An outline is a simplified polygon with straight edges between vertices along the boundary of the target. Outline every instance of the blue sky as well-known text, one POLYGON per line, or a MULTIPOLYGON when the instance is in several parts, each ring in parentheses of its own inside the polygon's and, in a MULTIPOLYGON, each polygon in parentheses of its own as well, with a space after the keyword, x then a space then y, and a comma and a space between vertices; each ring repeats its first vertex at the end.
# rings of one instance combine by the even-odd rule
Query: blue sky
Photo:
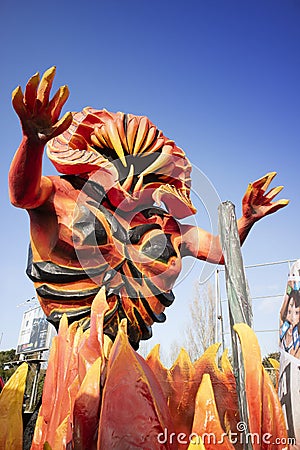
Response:
MULTIPOLYGON (((290 204, 283 210, 255 225, 243 249, 244 264, 251 264, 299 258, 299 203, 300 93, 299 88, 300 54, 300 3, 295 0, 246 0, 242 2, 236 0, 158 1, 132 0, 46 2, 2 1, 0 34, 1 76, 0 90, 1 164, 1 282, 0 349, 15 348, 24 308, 15 306, 34 295, 33 286, 24 273, 28 243, 28 220, 26 212, 12 207, 8 201, 7 178, 10 163, 21 137, 18 119, 11 106, 11 91, 19 84, 23 87, 30 76, 37 71, 42 72, 53 65, 58 66, 55 87, 67 83, 71 93, 65 110, 77 111, 88 105, 97 108, 146 115, 169 137, 185 150, 192 163, 207 176, 222 201, 231 200, 236 206, 237 216, 241 214, 241 200, 248 183, 271 171, 277 171, 276 185, 285 185, 282 197, 290 199, 290 204)), ((159 340, 168 344, 180 338, 187 315, 187 305, 193 294, 192 286, 202 266, 198 264, 176 288, 177 300, 168 313, 168 323, 154 327, 155 342, 159 340)), ((275 284, 275 290, 284 291, 288 271, 285 265, 273 279, 251 279, 250 290, 256 290, 255 283, 266 289, 275 284)), ((200 203, 196 219, 198 225, 207 228, 210 224, 200 203)), ((278 303, 269 306, 268 315, 276 318, 278 303)), ((45 159, 44 174, 56 173, 45 159)))

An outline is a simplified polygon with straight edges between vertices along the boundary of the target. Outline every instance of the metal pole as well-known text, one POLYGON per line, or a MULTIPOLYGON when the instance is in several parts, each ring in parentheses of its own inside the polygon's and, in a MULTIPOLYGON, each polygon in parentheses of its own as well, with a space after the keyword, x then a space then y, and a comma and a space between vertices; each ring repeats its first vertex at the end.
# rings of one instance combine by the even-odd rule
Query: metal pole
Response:
MULTIPOLYGON (((224 258, 225 265, 226 285, 228 301, 231 332, 233 358, 234 362, 234 372, 236 380, 240 417, 242 421, 247 425, 247 430, 249 427, 249 422, 247 400, 245 392, 245 375, 242 355, 237 337, 233 330, 233 325, 237 323, 245 323, 252 327, 252 306, 243 264, 234 206, 231 202, 228 201, 221 204, 219 208, 219 221, 220 237, 224 258)), ((244 434, 243 450, 253 450, 252 443, 247 441, 244 434)))
POLYGON ((219 315, 221 330, 222 346, 222 350, 224 353, 225 347, 224 330, 223 311, 222 306, 220 290, 219 271, 218 269, 218 278, 217 276, 218 284, 217 286, 218 290, 218 299, 220 315, 219 315))
MULTIPOLYGON (((221 332, 222 352, 224 352, 225 348, 224 332, 224 328, 223 315, 221 299, 220 290, 220 273, 219 269, 216 269, 215 274, 215 289, 216 309, 216 329, 218 329, 218 326, 221 332), (219 320, 220 322, 220 327, 219 324, 219 320)), ((216 342, 218 341, 218 336, 216 335, 215 343, 216 342)))
POLYGON ((36 402, 37 394, 38 383, 41 365, 41 362, 36 362, 36 368, 33 383, 30 398, 29 406, 28 408, 31 413, 33 406, 36 402))
POLYGON ((218 272, 218 268, 215 272, 215 343, 218 342, 218 321, 219 313, 218 315, 219 303, 219 299, 218 297, 219 293, 218 291, 219 287, 218 272))

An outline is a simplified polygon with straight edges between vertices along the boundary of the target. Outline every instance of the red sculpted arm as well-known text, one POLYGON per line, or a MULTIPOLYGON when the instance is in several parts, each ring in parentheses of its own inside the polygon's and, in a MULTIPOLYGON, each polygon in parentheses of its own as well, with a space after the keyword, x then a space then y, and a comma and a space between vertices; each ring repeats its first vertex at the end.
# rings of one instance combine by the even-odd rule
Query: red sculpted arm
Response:
POLYGON ((70 126, 72 119, 71 113, 65 114, 63 118, 59 120, 61 110, 67 99, 69 94, 67 86, 61 87, 49 102, 49 96, 55 74, 55 68, 53 67, 45 72, 40 82, 38 74, 34 75, 28 82, 26 86, 24 96, 20 87, 17 87, 12 94, 12 103, 15 110, 20 119, 23 133, 23 137, 20 145, 13 159, 9 174, 9 193, 12 204, 18 207, 29 209, 35 208, 43 204, 52 192, 52 183, 50 179, 42 176, 42 159, 45 144, 51 139, 64 131, 70 126))
MULTIPOLYGON (((288 204, 288 200, 282 199, 274 202, 272 201, 278 193, 282 190, 283 186, 276 187, 266 192, 272 180, 275 176, 277 172, 272 172, 252 183, 250 183, 242 201, 242 210, 243 214, 241 218, 237 220, 237 224, 241 246, 255 222, 266 216, 275 212, 288 204)), ((215 236, 198 227, 187 225, 182 225, 182 246, 181 250, 182 256, 193 256, 199 259, 206 260, 213 263, 224 263, 219 236, 215 236)))

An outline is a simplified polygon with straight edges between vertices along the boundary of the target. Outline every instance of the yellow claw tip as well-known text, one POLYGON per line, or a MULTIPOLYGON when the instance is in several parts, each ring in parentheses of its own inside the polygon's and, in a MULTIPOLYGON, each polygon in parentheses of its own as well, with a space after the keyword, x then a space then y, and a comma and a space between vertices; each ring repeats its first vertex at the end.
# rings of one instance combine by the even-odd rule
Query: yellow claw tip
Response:
POLYGON ((43 77, 44 78, 46 78, 54 76, 54 75, 56 71, 56 66, 53 66, 51 67, 44 72, 43 77))
POLYGON ((266 174, 263 178, 264 179, 265 179, 267 183, 270 183, 274 178, 277 174, 277 172, 273 171, 274 172, 270 172, 266 174))
POLYGON ((65 94, 69 95, 70 93, 68 85, 64 85, 61 87, 61 91, 65 94))
POLYGON ((29 83, 34 81, 37 80, 39 81, 40 76, 39 72, 36 72, 35 74, 31 76, 28 82, 29 83))
POLYGON ((11 98, 13 105, 17 103, 19 103, 23 101, 23 93, 21 87, 22 86, 17 86, 12 92, 11 98))
POLYGON ((21 91, 21 86, 20 85, 16 87, 12 92, 12 97, 14 97, 18 92, 19 94, 20 89, 21 91))
POLYGON ((73 114, 71 112, 67 112, 64 116, 63 119, 65 123, 69 122, 69 126, 71 125, 73 118, 73 114))
POLYGON ((120 158, 120 159, 124 167, 127 167, 127 162, 125 156, 121 157, 120 158))
POLYGON ((68 118, 68 120, 73 118, 73 114, 70 112, 66 112, 64 116, 64 119, 67 120, 68 118))
POLYGON ((250 182, 247 187, 246 192, 247 193, 252 190, 253 186, 252 182, 251 184, 250 182))

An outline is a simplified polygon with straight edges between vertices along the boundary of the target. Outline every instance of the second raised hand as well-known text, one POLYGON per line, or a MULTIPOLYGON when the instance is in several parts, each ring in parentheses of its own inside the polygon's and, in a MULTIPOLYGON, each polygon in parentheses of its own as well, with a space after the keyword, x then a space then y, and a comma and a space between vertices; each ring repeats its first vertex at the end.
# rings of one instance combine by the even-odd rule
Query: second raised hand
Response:
POLYGON ((271 182, 276 175, 276 172, 270 172, 263 177, 259 179, 252 183, 250 183, 242 201, 243 211, 243 216, 247 219, 252 221, 250 222, 255 222, 265 216, 273 213, 287 205, 289 201, 285 199, 278 200, 274 202, 272 201, 281 190, 282 190, 283 186, 276 187, 272 189, 268 192, 266 192, 271 182))

